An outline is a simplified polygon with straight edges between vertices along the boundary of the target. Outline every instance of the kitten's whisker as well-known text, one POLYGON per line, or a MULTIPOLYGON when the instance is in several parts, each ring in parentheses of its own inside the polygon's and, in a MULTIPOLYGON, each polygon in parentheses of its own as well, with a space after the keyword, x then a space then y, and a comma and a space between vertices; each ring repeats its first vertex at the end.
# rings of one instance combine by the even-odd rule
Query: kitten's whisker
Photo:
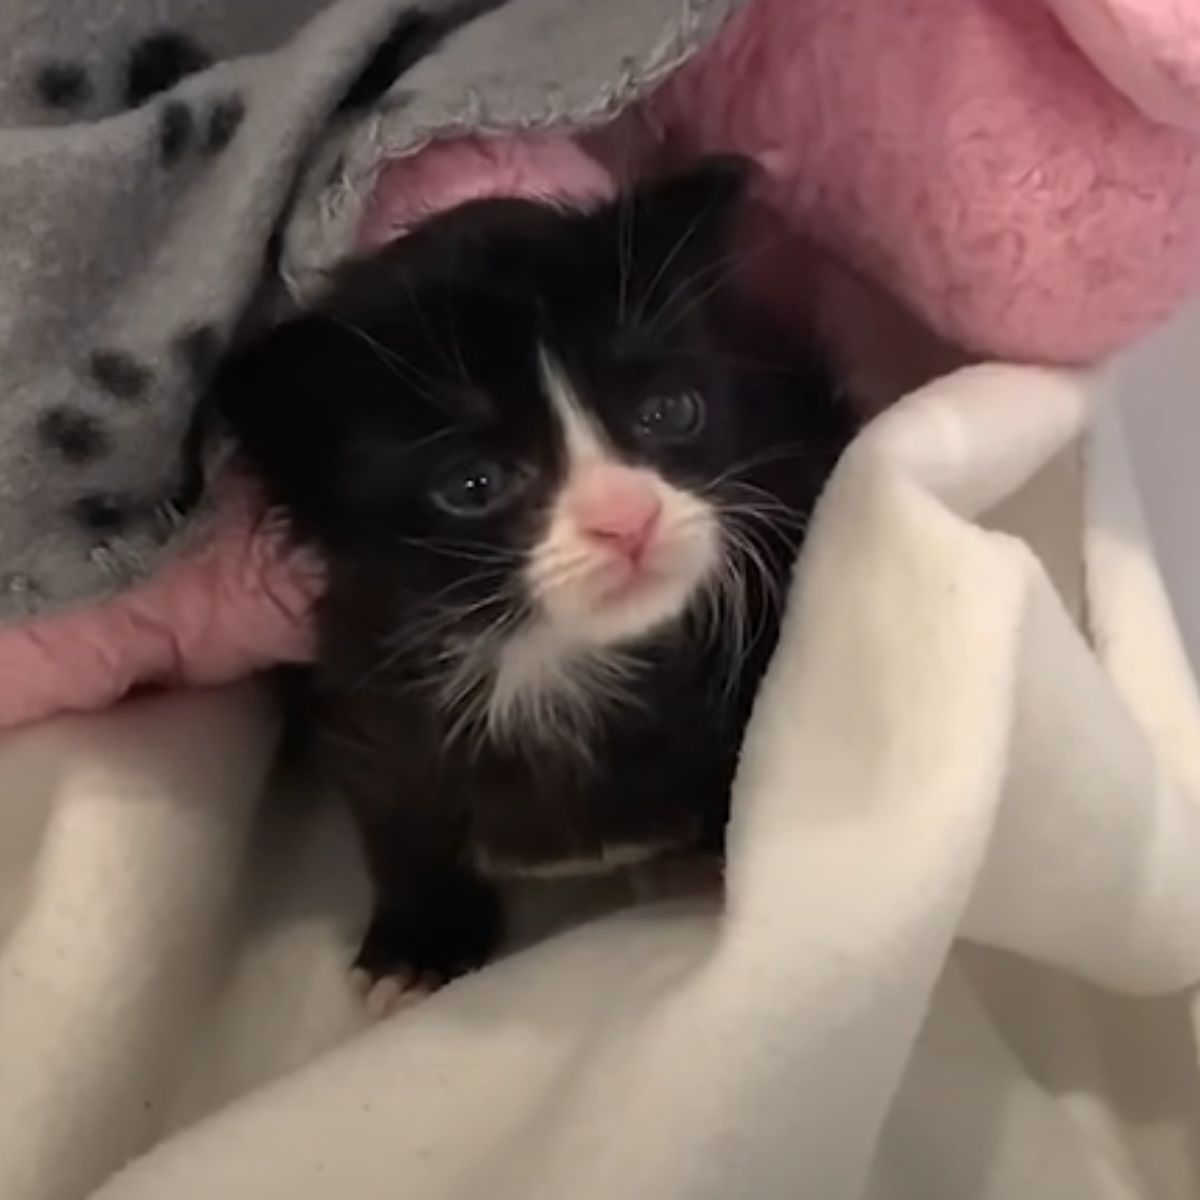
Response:
POLYGON ((399 543, 429 550, 442 557, 446 557, 487 566, 506 567, 517 561, 517 554, 501 549, 473 546, 467 543, 438 542, 415 538, 396 538, 399 543))
POLYGON ((794 507, 777 500, 758 489, 744 488, 732 484, 722 490, 726 494, 716 498, 717 506, 721 511, 736 515, 746 515, 759 518, 767 517, 776 520, 782 524, 803 524, 806 518, 794 507), (734 498, 744 493, 745 499, 734 498))
POLYGON ((444 428, 435 431, 427 436, 407 444, 405 448, 407 456, 419 451, 453 436, 454 432, 453 428, 444 428))
POLYGON ((719 510, 723 519, 755 529, 769 536, 784 551, 798 549, 808 525, 807 519, 786 510, 774 511, 747 505, 735 505, 723 504, 719 510))
MULTIPOLYGON (((673 304, 699 282, 715 272, 720 274, 714 285, 706 289, 685 311, 691 311, 721 287, 739 267, 785 244, 787 237, 778 234, 761 240, 753 247, 739 246, 729 254, 706 263, 679 283, 658 310, 650 324, 651 330, 656 330, 659 322, 669 313, 673 304)), ((709 214, 711 207, 699 213, 678 241, 646 289, 637 319, 643 320, 656 288, 671 266, 709 214)), ((685 315, 684 311, 662 332, 668 332, 685 315)))
POLYGON ((727 701, 733 696, 744 662, 746 646, 747 603, 744 571, 739 557, 730 546, 725 556, 720 597, 727 616, 719 631, 728 645, 725 660, 724 694, 727 701))
POLYGON ((698 213, 676 241, 670 251, 665 255, 663 260, 645 288, 635 321, 640 322, 644 319, 646 309, 653 298, 656 288, 662 281, 673 264, 699 230, 708 215, 712 205, 698 213))
POLYGON ((411 280, 406 273, 401 273, 400 278, 401 284, 404 288, 411 308, 415 313, 427 340, 429 346, 435 350, 448 372, 453 373, 454 365, 447 357, 441 341, 429 320, 424 308, 419 302, 411 280))
POLYGON ((414 630, 422 633, 431 627, 458 619, 463 612, 470 613, 479 607, 502 602, 502 596, 497 593, 495 588, 485 596, 464 606, 446 602, 454 593, 465 588, 487 586, 493 582, 492 576, 486 572, 479 571, 456 580, 421 601, 413 618, 409 619, 403 631, 406 634, 414 630))
POLYGON ((758 486, 737 477, 744 473, 772 464, 789 460, 800 462, 814 462, 826 467, 834 456, 826 451, 819 443, 806 441, 782 444, 746 457, 730 465, 700 488, 700 494, 707 497, 720 490, 732 481, 735 486, 758 486))
POLYGON ((742 255, 730 255, 707 264, 680 282, 657 309, 647 324, 647 332, 661 337, 673 330, 688 314, 713 295, 732 278, 744 261, 742 255), (710 282, 703 290, 693 294, 691 290, 706 279, 710 282), (686 298, 690 300, 686 307, 676 311, 674 307, 686 298))
POLYGON ((527 609, 523 608, 504 612, 480 632, 470 647, 461 654, 455 667, 441 679, 438 688, 442 706, 450 717, 447 739, 450 744, 464 740, 476 752, 491 729, 489 700, 494 683, 497 654, 505 639, 515 633, 527 618, 527 609))
MULTIPOLYGON (((724 550, 717 570, 707 584, 701 615, 708 620, 708 635, 715 646, 724 642, 722 691, 729 700, 736 691, 746 659, 775 623, 776 615, 783 609, 785 580, 768 563, 768 555, 758 538, 775 531, 768 525, 747 527, 736 520, 726 519, 722 526, 724 550)), ((790 539, 787 548, 790 553, 793 549, 790 539)))
POLYGON ((446 606, 438 611, 430 613, 428 618, 422 625, 413 627, 422 638, 431 638, 438 633, 457 629, 467 623, 469 619, 504 603, 500 596, 490 595, 478 599, 470 603, 454 606, 446 606))
POLYGON ((736 478, 727 481, 725 490, 737 494, 745 494, 764 504, 790 511, 794 510, 773 493, 750 480, 736 478))
POLYGON ((666 348, 661 351, 664 358, 687 363, 700 363, 716 361, 735 367, 793 378, 797 375, 796 365, 781 361, 775 361, 737 354, 725 350, 707 347, 701 352, 695 348, 683 348, 666 348))
POLYGON ((538 577, 534 582, 534 590, 539 594, 543 594, 567 587, 596 575, 599 569, 595 563, 586 562, 577 564, 569 568, 564 568, 556 572, 538 577))
POLYGON ((649 327, 651 331, 663 335, 671 331, 688 315, 717 292, 746 264, 775 249, 787 239, 780 237, 766 238, 752 248, 741 247, 704 265, 679 283, 651 320, 649 327), (692 288, 710 276, 714 277, 704 289, 689 296, 692 288), (681 310, 672 314, 672 307, 687 296, 690 302, 681 310), (669 316, 673 317, 664 328, 659 324, 669 316))
POLYGON ((634 233, 633 229, 635 212, 632 197, 623 191, 618 200, 618 328, 625 328, 628 305, 628 294, 633 262, 634 233))
POLYGON ((736 600, 737 604, 736 641, 729 663, 733 676, 729 683, 736 684, 736 672, 770 625, 772 613, 772 600, 777 604, 774 582, 761 555, 751 541, 735 530, 731 539, 731 562, 736 563, 736 600), (752 572, 763 584, 765 602, 758 609, 758 620, 751 625, 750 590, 752 572))
POLYGON ((470 386, 472 382, 463 357, 457 331, 457 322, 454 311, 450 306, 451 298, 448 293, 446 297, 448 337, 459 379, 470 386))
POLYGON ((429 402, 434 403, 433 395, 423 383, 432 386, 431 379, 357 325, 341 317, 335 315, 330 318, 343 329, 362 340, 391 372, 429 402))
POLYGON ((421 608, 428 611, 409 620, 405 626, 381 640, 380 645, 385 652, 352 686, 352 690, 361 690, 382 673, 389 671, 405 658, 440 661, 454 654, 453 650, 442 643, 445 635, 461 631, 465 623, 494 607, 507 605, 507 599, 502 593, 490 594, 464 605, 441 604, 439 598, 468 583, 478 586, 479 576, 458 581, 427 600, 421 608))
POLYGON ((584 576, 596 570, 598 565, 593 555, 586 550, 534 563, 529 570, 529 580, 537 588, 551 588, 584 576))

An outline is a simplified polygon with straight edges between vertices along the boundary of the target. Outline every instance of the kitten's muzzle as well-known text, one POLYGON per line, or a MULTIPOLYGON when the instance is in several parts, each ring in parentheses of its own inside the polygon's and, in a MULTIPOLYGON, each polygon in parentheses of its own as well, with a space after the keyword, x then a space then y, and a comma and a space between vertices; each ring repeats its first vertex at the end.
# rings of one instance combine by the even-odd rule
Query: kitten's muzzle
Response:
POLYGON ((607 554, 618 556, 637 566, 654 539, 662 511, 662 502, 653 477, 648 472, 615 464, 596 464, 588 469, 573 485, 568 500, 568 509, 582 537, 607 554))

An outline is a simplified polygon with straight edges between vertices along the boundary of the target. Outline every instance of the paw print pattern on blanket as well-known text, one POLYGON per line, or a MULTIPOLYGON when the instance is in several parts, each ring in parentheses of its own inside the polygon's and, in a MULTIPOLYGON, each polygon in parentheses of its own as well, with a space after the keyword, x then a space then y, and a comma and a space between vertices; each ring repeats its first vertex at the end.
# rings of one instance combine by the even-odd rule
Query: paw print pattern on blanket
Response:
MULTIPOLYGON (((75 397, 48 405, 33 422, 34 445, 57 473, 73 467, 77 474, 94 477, 101 464, 118 450, 129 427, 142 420, 144 413, 171 412, 172 404, 191 407, 191 414, 174 437, 179 452, 160 456, 165 461, 176 458, 178 466, 150 488, 93 487, 69 499, 59 511, 91 544, 85 560, 122 584, 146 551, 125 545, 127 537, 161 546, 200 500, 204 490, 203 457, 209 425, 198 404, 221 349, 218 321, 190 317, 166 337, 166 357, 179 366, 182 379, 161 378, 150 362, 165 356, 152 350, 145 356, 103 345, 85 354, 75 397), (113 407, 110 420, 94 410, 113 407)), ((161 28, 139 36, 121 58, 121 70, 107 73, 119 86, 109 88, 109 107, 151 110, 158 163, 167 169, 177 166, 193 151, 205 157, 217 156, 232 143, 247 116, 247 102, 239 90, 227 89, 185 100, 171 94, 178 84, 212 66, 217 57, 195 37, 179 29, 161 28)), ((35 97, 47 107, 78 118, 97 95, 96 79, 107 76, 100 63, 63 57, 45 60, 33 75, 35 97)), ((25 572, 12 572, 2 581, 24 607, 49 593, 41 578, 25 572)))
POLYGON ((75 515, 80 525, 87 531, 98 534, 115 534, 126 528, 131 516, 131 504, 127 497, 109 494, 97 494, 83 497, 74 507, 75 515))
POLYGON ((148 367, 121 350, 94 350, 89 359, 89 369, 92 379, 103 391, 122 401, 140 400, 145 394, 153 381, 153 373, 148 367))
POLYGON ((167 167, 175 166, 193 146, 207 155, 215 155, 225 149, 234 138, 246 114, 246 104, 238 94, 231 94, 217 99, 199 120, 192 108, 182 101, 172 101, 163 106, 160 117, 159 144, 162 164, 167 167))
POLYGON ((337 108, 351 95, 375 99, 404 71, 451 46, 459 29, 503 6, 503 0, 452 0, 431 9, 402 0, 280 0, 267 7, 232 0, 126 0, 85 25, 66 19, 66 0, 6 0, 0 7, 0 214, 0 381, 0 623, 100 601, 156 573, 186 540, 188 517, 212 510, 204 469, 213 423, 202 410, 204 393, 223 344, 263 294, 272 241, 295 199, 298 176, 337 108))
POLYGON ((49 109, 79 117, 92 100, 104 100, 103 90, 111 92, 102 111, 87 114, 96 117, 122 109, 138 108, 152 98, 171 89, 184 79, 213 65, 214 57, 196 38, 181 30, 162 29, 139 37, 127 54, 127 59, 115 75, 115 86, 107 89, 97 88, 96 77, 114 76, 113 72, 93 69, 91 49, 86 58, 50 57, 36 67, 32 77, 34 99, 49 109))
POLYGON ((205 131, 201 141, 202 150, 210 154, 218 153, 230 144, 245 117, 246 109, 244 100, 235 93, 215 102, 209 113, 205 125, 205 131))
POLYGON ((210 53, 185 33, 173 30, 166 30, 141 39, 133 49, 127 69, 125 99, 126 107, 135 108, 150 98, 173 87, 183 79, 210 66, 213 60, 210 53))
POLYGON ((43 65, 37 74, 35 82, 36 93, 41 102, 49 108, 73 112, 86 104, 93 94, 93 88, 85 65, 72 61, 51 61, 43 65))
POLYGON ((187 104, 181 101, 170 101, 161 108, 158 139, 162 166, 171 167, 180 160, 192 141, 194 130, 194 118, 191 110, 187 104))
POLYGON ((37 424, 37 436, 44 447, 56 451, 62 462, 73 465, 82 465, 103 457, 109 447, 109 441, 103 425, 98 419, 80 409, 65 406, 48 409, 37 424))

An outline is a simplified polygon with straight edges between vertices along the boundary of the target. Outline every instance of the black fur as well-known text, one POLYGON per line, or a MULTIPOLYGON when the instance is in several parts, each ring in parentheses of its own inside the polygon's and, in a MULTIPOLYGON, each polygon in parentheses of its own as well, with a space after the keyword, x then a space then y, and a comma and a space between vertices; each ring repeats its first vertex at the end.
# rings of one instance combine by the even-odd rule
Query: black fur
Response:
POLYGON ((524 201, 478 201, 434 218, 399 243, 344 269, 318 309, 276 329, 230 362, 217 387, 224 412, 276 497, 290 509, 298 534, 321 547, 330 565, 313 702, 329 764, 355 809, 380 901, 360 962, 377 975, 405 964, 450 975, 484 960, 500 930, 494 898, 475 867, 478 856, 524 866, 600 856, 613 845, 719 848, 740 740, 756 687, 775 640, 779 613, 770 593, 784 587, 801 537, 797 520, 780 521, 758 539, 770 579, 751 583, 747 598, 756 635, 736 662, 728 640, 705 638, 690 619, 633 647, 635 703, 602 706, 583 734, 588 753, 536 735, 458 740, 429 687, 448 637, 467 638, 522 599, 520 567, 562 469, 563 450, 536 377, 537 346, 546 346, 563 362, 608 436, 630 460, 649 461, 671 481, 736 503, 749 484, 798 519, 806 517, 852 428, 820 354, 764 342, 723 284, 744 171, 739 163, 719 159, 586 214, 524 201), (529 477, 518 501, 493 516, 457 522, 429 501, 445 469, 478 451, 524 464, 529 477), (688 391, 703 395, 709 415, 703 434, 681 444, 649 447, 632 432, 633 407, 642 399, 688 391), (436 634, 420 632, 431 613, 450 623, 436 634), (450 602, 482 606, 457 619, 450 602))

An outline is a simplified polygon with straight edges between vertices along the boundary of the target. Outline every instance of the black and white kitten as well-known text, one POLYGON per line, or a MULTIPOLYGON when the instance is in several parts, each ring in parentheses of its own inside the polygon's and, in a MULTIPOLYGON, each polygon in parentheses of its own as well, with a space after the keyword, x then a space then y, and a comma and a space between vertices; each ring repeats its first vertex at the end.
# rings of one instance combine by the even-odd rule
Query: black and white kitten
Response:
POLYGON ((743 163, 719 158, 582 213, 524 200, 476 201, 436 217, 402 240, 341 270, 318 308, 273 330, 227 365, 218 388, 224 411, 252 463, 329 565, 315 684, 317 715, 328 763, 355 810, 378 897, 358 964, 376 979, 448 978, 487 959, 501 931, 494 878, 606 870, 679 849, 720 847, 737 753, 755 690, 775 641, 782 595, 809 511, 853 428, 821 356, 762 346, 728 293, 734 220, 746 175, 743 163))

